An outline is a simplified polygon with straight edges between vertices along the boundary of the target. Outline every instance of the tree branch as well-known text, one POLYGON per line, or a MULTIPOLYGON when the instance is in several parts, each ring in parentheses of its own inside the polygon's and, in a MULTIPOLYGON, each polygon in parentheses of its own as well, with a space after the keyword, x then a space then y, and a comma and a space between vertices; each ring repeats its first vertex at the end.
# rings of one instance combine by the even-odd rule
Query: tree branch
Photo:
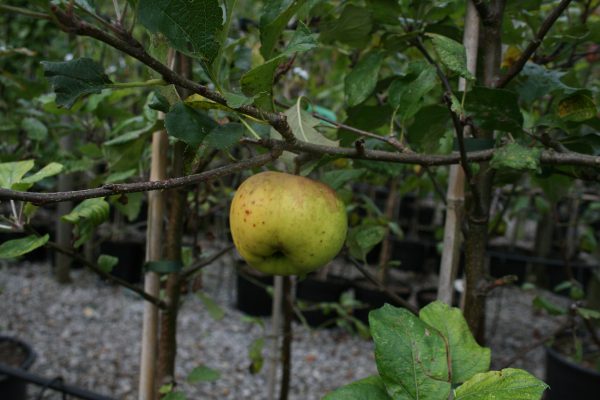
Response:
POLYGON ((488 5, 485 0, 471 0, 478 12, 481 20, 484 24, 488 24, 495 19, 495 15, 494 14, 488 5))
POLYGON ((61 192, 42 193, 38 192, 24 192, 0 188, 0 200, 16 200, 27 201, 37 205, 60 202, 71 200, 82 200, 90 198, 96 198, 119 194, 169 189, 191 185, 225 176, 237 172, 264 165, 278 158, 281 152, 276 144, 270 153, 257 156, 247 160, 213 169, 202 173, 158 181, 139 182, 124 184, 106 184, 98 188, 61 192))
POLYGON ((198 262, 188 267, 181 271, 181 279, 183 280, 188 278, 203 268, 207 266, 227 253, 234 248, 233 244, 226 247, 207 258, 199 260, 198 262))
POLYGON ((161 300, 147 293, 142 289, 104 271, 95 264, 89 261, 72 250, 61 246, 54 242, 48 241, 45 246, 64 254, 80 262, 90 269, 95 273, 101 277, 126 288, 138 294, 145 300, 153 304, 159 308, 164 309, 166 308, 166 304, 161 300))
POLYGON ((377 288, 385 293, 393 300, 416 315, 418 315, 418 308, 402 298, 391 291, 381 282, 369 272, 366 268, 353 258, 349 256, 349 259, 352 263, 361 273, 366 278, 377 287, 377 288))
MULTIPOLYGON (((164 81, 189 90, 217 103, 227 106, 227 102, 223 96, 205 86, 184 77, 176 72, 147 53, 142 44, 121 27, 115 26, 113 31, 119 32, 117 37, 88 23, 79 18, 75 14, 66 12, 54 5, 50 7, 53 15, 59 23, 59 28, 68 33, 91 37, 105 43, 138 60, 162 76, 164 81)), ((252 106, 243 106, 232 110, 251 117, 268 122, 271 126, 281 134, 284 139, 291 142, 296 140, 284 114, 267 112, 252 106)))
POLYGON ((572 0, 562 0, 560 4, 553 10, 543 22, 533 40, 527 47, 516 62, 512 64, 506 74, 499 78, 495 85, 498 88, 503 88, 516 76, 517 76, 534 53, 541 44, 545 36, 561 14, 568 7, 572 0))

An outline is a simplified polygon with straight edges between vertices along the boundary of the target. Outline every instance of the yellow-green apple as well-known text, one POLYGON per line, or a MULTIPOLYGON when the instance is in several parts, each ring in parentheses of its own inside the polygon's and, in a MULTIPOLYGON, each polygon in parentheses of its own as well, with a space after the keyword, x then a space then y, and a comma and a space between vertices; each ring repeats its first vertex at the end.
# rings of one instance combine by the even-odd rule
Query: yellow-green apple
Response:
POLYGON ((242 258, 251 266, 264 273, 278 275, 303 275, 323 266, 333 259, 343 246, 347 231, 347 219, 344 204, 338 197, 333 189, 322 183, 305 177, 276 172, 262 172, 247 179, 239 187, 233 199, 230 210, 230 227, 234 243, 242 258))

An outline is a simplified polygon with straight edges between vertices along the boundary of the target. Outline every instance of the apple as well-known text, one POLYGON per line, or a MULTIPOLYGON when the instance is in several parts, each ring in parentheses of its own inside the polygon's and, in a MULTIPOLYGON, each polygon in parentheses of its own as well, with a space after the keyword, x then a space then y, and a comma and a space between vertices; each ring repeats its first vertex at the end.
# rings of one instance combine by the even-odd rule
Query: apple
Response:
POLYGON ((275 275, 304 275, 325 265, 335 257, 341 249, 345 241, 347 230, 347 218, 344 204, 338 197, 335 191, 323 183, 301 176, 269 171, 253 175, 242 183, 234 196, 230 210, 230 226, 234 244, 243 259, 252 267, 264 273, 275 275))

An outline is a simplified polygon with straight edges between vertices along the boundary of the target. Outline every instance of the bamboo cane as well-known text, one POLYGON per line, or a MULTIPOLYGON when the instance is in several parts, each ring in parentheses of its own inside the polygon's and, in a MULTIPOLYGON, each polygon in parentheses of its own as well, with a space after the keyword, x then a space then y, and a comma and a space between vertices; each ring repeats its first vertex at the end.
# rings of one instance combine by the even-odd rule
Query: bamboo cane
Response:
MULTIPOLYGON (((139 389, 139 400, 154 400, 156 388, 155 379, 157 352, 158 310, 155 305, 146 302, 144 308, 139 389)), ((162 256, 162 223, 164 212, 164 197, 162 191, 153 191, 148 194, 149 207, 148 214, 146 261, 160 260, 162 256)), ((150 180, 161 180, 166 178, 168 139, 165 131, 158 131, 153 134, 152 143, 152 159, 150 180)), ((144 288, 146 292, 157 298, 159 294, 159 275, 153 272, 146 272, 145 277, 144 288)))
MULTIPOLYGON (((448 304, 452 304, 453 287, 457 272, 460 255, 461 233, 461 225, 464 213, 464 190, 465 176, 461 165, 452 165, 450 169, 447 197, 447 207, 445 221, 443 247, 438 288, 438 299, 448 304)), ((463 40, 467 55, 467 69, 475 75, 477 63, 477 54, 479 34, 479 15, 472 2, 467 0, 467 7, 463 40)), ((466 82, 462 77, 459 81, 459 90, 466 91, 466 82)))

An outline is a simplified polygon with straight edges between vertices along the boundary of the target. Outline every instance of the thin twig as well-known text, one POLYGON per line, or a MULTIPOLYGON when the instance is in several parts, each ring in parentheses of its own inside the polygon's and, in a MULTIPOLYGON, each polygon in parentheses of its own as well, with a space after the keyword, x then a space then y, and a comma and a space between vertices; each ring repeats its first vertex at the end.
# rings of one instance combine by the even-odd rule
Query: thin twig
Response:
MULTIPOLYGON (((203 96, 210 100, 223 105, 227 105, 226 99, 220 94, 179 74, 147 53, 142 44, 121 27, 114 27, 118 32, 118 37, 112 35, 105 30, 100 29, 79 18, 75 14, 70 14, 53 5, 51 9, 60 29, 68 33, 94 38, 138 60, 162 76, 165 81, 203 96)), ((243 106, 235 109, 239 113, 247 115, 257 119, 267 121, 286 140, 292 143, 296 140, 284 114, 267 112, 252 106, 243 106)))
POLYGON ((207 258, 199 260, 198 262, 188 267, 181 271, 181 278, 185 280, 203 268, 211 264, 234 248, 234 245, 229 245, 207 258))
POLYGON ((394 301, 401 305, 416 315, 418 315, 419 310, 413 305, 407 301, 403 299, 390 290, 381 282, 375 277, 361 264, 353 258, 349 257, 349 259, 352 263, 363 275, 367 279, 376 286, 394 301))
POLYGON ((530 352, 535 349, 544 344, 564 331, 573 325, 573 322, 571 318, 569 318, 555 330, 539 339, 523 347, 516 351, 515 355, 508 359, 503 365, 501 369, 507 368, 520 359, 526 356, 530 352))
POLYGON ((147 293, 142 289, 105 271, 95 264, 89 261, 72 250, 59 245, 51 241, 47 241, 45 246, 64 254, 83 264, 101 277, 126 288, 138 294, 145 300, 162 309, 166 309, 166 304, 161 300, 147 293))
POLYGON ((22 8, 8 5, 0 5, 0 10, 3 10, 34 18, 38 19, 51 20, 52 18, 48 14, 31 11, 27 9, 22 8))
POLYGON ((46 193, 36 192, 24 192, 0 188, 0 200, 6 200, 11 199, 16 200, 27 201, 37 205, 67 201, 72 200, 81 200, 108 196, 118 194, 170 189, 196 184, 228 175, 237 172, 264 165, 278 158, 282 151, 276 149, 275 148, 272 152, 254 157, 247 160, 220 167, 201 173, 164 180, 156 181, 139 182, 123 184, 106 184, 97 188, 71 191, 46 193))
POLYGON ((514 77, 518 75, 530 58, 541 44, 545 36, 564 10, 568 7, 572 0, 562 0, 560 4, 553 10, 543 22, 538 31, 534 39, 532 40, 516 62, 512 64, 506 74, 499 78, 495 85, 498 88, 504 88, 514 77))

